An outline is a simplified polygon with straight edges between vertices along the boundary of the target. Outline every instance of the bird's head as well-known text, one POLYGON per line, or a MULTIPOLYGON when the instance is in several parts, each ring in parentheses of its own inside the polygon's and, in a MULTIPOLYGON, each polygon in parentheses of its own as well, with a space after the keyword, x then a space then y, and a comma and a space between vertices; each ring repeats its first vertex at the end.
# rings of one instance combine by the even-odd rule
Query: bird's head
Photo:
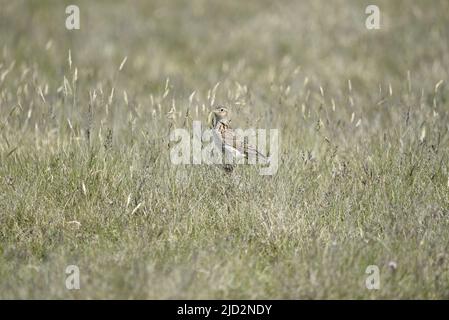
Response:
POLYGON ((219 122, 221 122, 228 121, 227 116, 228 118, 228 109, 222 106, 219 106, 210 112, 208 118, 208 123, 210 127, 215 127, 215 125, 219 122))

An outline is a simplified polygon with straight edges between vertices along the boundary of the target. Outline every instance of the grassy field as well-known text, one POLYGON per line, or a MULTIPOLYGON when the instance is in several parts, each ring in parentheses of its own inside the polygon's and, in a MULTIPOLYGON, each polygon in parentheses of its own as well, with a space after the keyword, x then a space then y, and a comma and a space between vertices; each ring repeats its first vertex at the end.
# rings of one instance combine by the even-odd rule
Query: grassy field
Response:
POLYGON ((61 298, 66 299, 127 298, 217 298, 360 299, 449 298, 449 1, 375 1, 381 12, 381 29, 367 30, 365 8, 374 1, 207 1, 203 0, 149 1, 0 1, 0 246, 0 298, 61 298), (174 166, 169 160, 169 133, 174 128, 190 128, 194 119, 205 122, 210 108, 218 103, 230 107, 234 126, 279 129, 281 141, 280 166, 275 176, 260 176, 255 166, 240 166, 230 175, 209 165, 174 166), (81 30, 65 29, 65 6, 76 3, 80 8, 81 30), (378 265, 380 272, 380 290, 368 290, 365 285, 367 266, 378 265), (80 271, 80 290, 66 289, 66 266, 77 265, 80 271))

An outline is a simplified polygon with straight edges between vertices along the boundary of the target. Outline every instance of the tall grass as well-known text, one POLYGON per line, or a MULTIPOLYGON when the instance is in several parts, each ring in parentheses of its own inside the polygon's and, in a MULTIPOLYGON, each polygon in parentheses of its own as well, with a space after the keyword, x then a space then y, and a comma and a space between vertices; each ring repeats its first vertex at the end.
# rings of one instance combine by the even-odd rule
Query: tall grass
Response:
POLYGON ((277 4, 267 1, 173 1, 132 2, 77 2, 81 10, 81 31, 66 31, 63 1, 1 1, 0 27, 0 298, 449 298, 448 252, 449 234, 448 100, 449 36, 448 2, 442 1, 380 1, 382 27, 378 32, 365 29, 364 1, 285 1, 277 4), (190 128, 193 120, 205 121, 210 108, 218 102, 231 108, 234 127, 280 128, 281 150, 279 171, 272 177, 260 176, 254 166, 239 166, 231 176, 212 166, 172 166, 169 157, 169 133, 172 128, 190 128), (73 264, 80 268, 81 290, 66 290, 66 266, 73 264), (380 290, 367 290, 365 269, 370 265, 380 266, 380 290))

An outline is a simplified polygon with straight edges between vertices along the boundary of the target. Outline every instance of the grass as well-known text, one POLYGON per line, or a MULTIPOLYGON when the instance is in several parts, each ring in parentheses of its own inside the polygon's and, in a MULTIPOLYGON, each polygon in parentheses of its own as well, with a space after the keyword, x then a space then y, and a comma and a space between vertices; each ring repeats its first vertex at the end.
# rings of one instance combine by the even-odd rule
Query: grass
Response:
POLYGON ((449 67, 449 7, 447 1, 379 1, 382 29, 365 29, 365 1, 246 1, 189 1, 177 0, 130 3, 107 1, 1 1, 0 21, 0 298, 151 298, 215 298, 362 299, 449 298, 448 246, 449 242, 449 95, 447 86, 449 67), (193 120, 205 121, 210 107, 217 102, 230 107, 235 127, 279 128, 281 141, 280 168, 275 176, 260 176, 254 166, 239 166, 230 177, 214 166, 173 166, 169 159, 168 137, 171 129, 191 126, 193 120), (65 30, 65 5, 78 4, 81 12, 81 30, 65 30), (81 290, 67 290, 65 269, 69 264, 80 267, 81 290), (365 269, 371 264, 380 267, 380 290, 367 290, 365 269))

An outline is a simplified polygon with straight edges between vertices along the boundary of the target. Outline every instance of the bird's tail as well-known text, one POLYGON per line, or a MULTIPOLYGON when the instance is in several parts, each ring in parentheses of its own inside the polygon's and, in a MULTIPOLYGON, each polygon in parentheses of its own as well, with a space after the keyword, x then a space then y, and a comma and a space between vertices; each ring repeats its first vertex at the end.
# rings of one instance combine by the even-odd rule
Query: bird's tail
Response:
POLYGON ((263 164, 268 162, 269 161, 269 157, 266 156, 256 149, 254 148, 249 147, 248 149, 247 147, 246 154, 247 158, 256 156, 258 160, 258 162, 263 164))

